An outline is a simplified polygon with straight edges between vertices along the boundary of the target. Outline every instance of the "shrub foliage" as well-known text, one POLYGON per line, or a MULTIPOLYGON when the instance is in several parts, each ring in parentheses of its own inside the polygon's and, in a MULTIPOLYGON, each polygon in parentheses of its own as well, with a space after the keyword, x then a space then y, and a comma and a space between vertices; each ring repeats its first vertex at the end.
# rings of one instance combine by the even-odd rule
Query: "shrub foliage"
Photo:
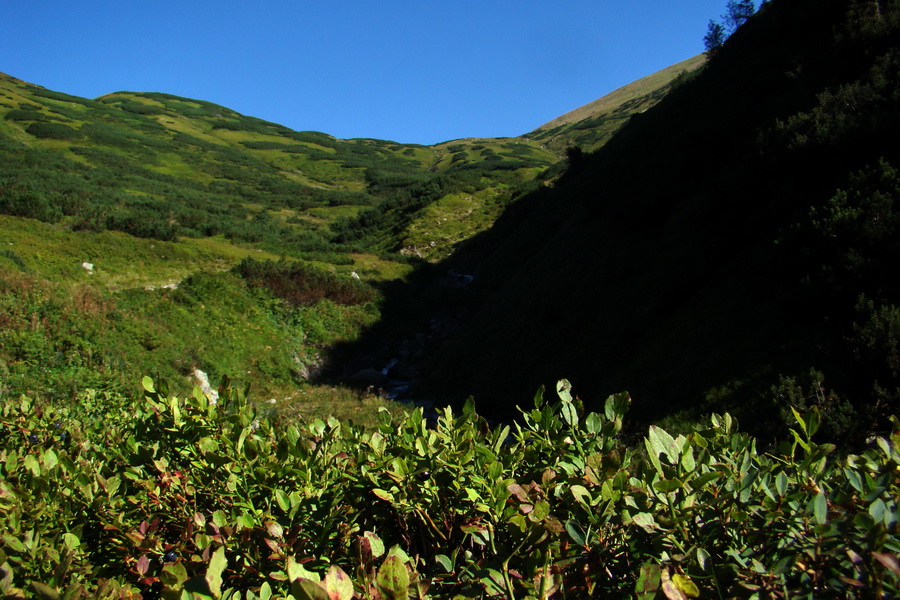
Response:
POLYGON ((900 429, 860 453, 837 459, 833 446, 814 443, 819 413, 797 414, 790 442, 761 453, 752 437, 738 432, 731 416, 713 416, 707 426, 676 437, 654 426, 635 449, 621 444, 622 423, 631 399, 625 393, 608 398, 602 413, 585 414, 564 380, 558 386, 559 403, 549 404, 540 392, 516 424, 490 427, 469 402, 458 414, 447 408, 434 423, 418 409, 399 421, 384 413, 380 426, 368 430, 331 418, 304 424, 288 423, 252 404, 224 380, 217 402, 197 390, 189 398, 174 397, 146 377, 144 403, 135 409, 110 396, 82 395, 79 405, 53 406, 26 398, 5 402, 0 412, 0 591, 7 597, 319 598, 592 597, 682 598, 705 597, 839 597, 894 598, 900 591, 897 527, 900 492, 900 429))
POLYGON ((246 258, 235 268, 239 275, 253 287, 265 288, 275 296, 295 306, 306 306, 315 304, 321 300, 327 299, 338 304, 349 305, 360 304, 372 301, 375 297, 375 289, 359 281, 337 275, 296 262, 285 262, 262 261, 246 258))

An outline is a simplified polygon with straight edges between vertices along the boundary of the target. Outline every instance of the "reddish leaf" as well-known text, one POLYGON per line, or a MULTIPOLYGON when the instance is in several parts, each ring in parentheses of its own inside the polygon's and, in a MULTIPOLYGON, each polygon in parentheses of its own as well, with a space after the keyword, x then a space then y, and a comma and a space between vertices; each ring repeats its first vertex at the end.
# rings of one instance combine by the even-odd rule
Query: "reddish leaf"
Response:
POLYGON ((882 564, 886 568, 891 571, 896 575, 900 576, 900 563, 895 555, 884 553, 872 552, 872 556, 882 564))
POLYGON ((150 565, 149 559, 146 555, 142 555, 138 560, 135 567, 138 574, 142 577, 146 574, 149 569, 150 565))

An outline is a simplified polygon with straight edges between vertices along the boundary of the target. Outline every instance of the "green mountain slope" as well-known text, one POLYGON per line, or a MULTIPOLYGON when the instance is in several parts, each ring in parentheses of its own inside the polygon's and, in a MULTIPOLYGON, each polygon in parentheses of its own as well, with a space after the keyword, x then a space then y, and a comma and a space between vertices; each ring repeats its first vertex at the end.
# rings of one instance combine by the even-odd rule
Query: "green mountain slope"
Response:
POLYGON ((900 67, 898 3, 829 2, 783 1, 770 3, 734 35, 697 78, 677 88, 655 107, 635 118, 598 152, 575 163, 556 185, 518 201, 484 234, 476 237, 445 266, 475 276, 468 295, 449 311, 473 315, 442 343, 422 372, 432 377, 433 388, 458 399, 474 393, 481 409, 502 416, 537 387, 567 375, 584 398, 599 398, 621 390, 631 390, 640 414, 650 421, 678 410, 737 409, 759 430, 776 428, 787 404, 821 404, 835 437, 874 427, 899 401, 896 338, 900 292, 896 283, 898 170, 900 67))
POLYGON ((30 393, 53 399, 71 397, 84 388, 130 393, 141 374, 152 373, 185 386, 198 368, 216 381, 227 375, 252 385, 259 394, 309 399, 308 383, 321 367, 321 354, 335 342, 355 339, 361 328, 379 318, 377 282, 402 276, 410 270, 405 254, 430 259, 446 256, 458 241, 488 227, 505 206, 558 157, 535 142, 515 139, 459 140, 429 147, 366 139, 339 140, 323 133, 298 132, 207 102, 157 93, 120 92, 89 100, 50 90, 0 74, 0 345, 0 394, 30 393), (454 210, 461 197, 472 199, 465 212, 454 210))
POLYGON ((396 189, 437 180, 467 179, 475 191, 509 187, 512 182, 528 180, 557 159, 553 153, 525 140, 470 140, 425 147, 370 139, 338 140, 323 133, 295 131, 206 102, 157 93, 113 93, 92 101, 44 89, 5 75, 0 76, 0 151, 5 162, 0 193, 0 212, 94 230, 115 229, 141 236, 172 240, 177 236, 205 236, 222 234, 235 241, 260 244, 272 250, 291 253, 328 250, 333 234, 329 225, 343 219, 343 237, 393 250, 403 241, 402 228, 415 217, 406 205, 397 211, 396 189), (386 201, 396 214, 389 224, 393 234, 382 237, 370 231, 354 236, 345 235, 348 229, 366 229, 353 219, 364 209, 377 207, 386 201))
POLYGON ((685 82, 692 74, 706 63, 706 55, 698 55, 639 79, 585 105, 559 116, 524 136, 525 138, 541 142, 546 147, 560 152, 570 146, 577 146, 583 151, 595 151, 610 139, 633 115, 640 114, 654 105, 675 87, 685 82))
MULTIPOLYGON (((0 214, 0 237, 7 244, 0 254, 0 301, 11 311, 0 354, 0 385, 9 392, 35 390, 53 397, 84 386, 126 390, 129 378, 151 371, 169 379, 187 377, 197 367, 216 377, 238 374, 264 392, 283 396, 317 376, 336 344, 357 343, 362 328, 381 323, 393 337, 414 332, 419 323, 445 319, 432 311, 434 291, 424 303, 414 292, 397 306, 392 292, 405 284, 383 282, 407 276, 410 264, 443 260, 469 239, 489 229, 499 216, 563 174, 562 150, 574 143, 592 149, 611 137, 609 123, 647 108, 674 88, 673 77, 703 62, 696 58, 641 80, 526 137, 497 139, 464 138, 429 147, 366 139, 340 140, 319 132, 298 132, 208 102, 158 93, 116 92, 94 100, 74 97, 0 74, 0 214), (369 300, 345 302, 344 284, 354 273, 377 288, 350 296, 369 300), (322 293, 305 291, 299 306, 282 298, 299 279, 324 287, 322 293), (275 260, 280 256, 296 260, 273 267, 246 263, 248 258, 275 260), (80 312, 76 300, 87 296, 102 309, 80 312), (34 311, 47 317, 25 336, 34 311), (87 272, 81 262, 96 265, 87 272)), ((410 286, 420 286, 441 268, 412 274, 410 286)), ((366 351, 361 366, 371 366, 372 354, 366 351)))

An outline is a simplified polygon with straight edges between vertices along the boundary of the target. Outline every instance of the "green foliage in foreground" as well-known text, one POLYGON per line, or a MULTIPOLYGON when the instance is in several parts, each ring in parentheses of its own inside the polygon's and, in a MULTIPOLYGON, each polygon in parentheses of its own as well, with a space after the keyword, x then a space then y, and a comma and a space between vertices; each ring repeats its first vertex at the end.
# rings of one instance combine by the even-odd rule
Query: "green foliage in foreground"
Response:
POLYGON ((813 443, 819 414, 799 415, 790 441, 766 454, 726 416, 713 416, 709 426, 677 438, 653 426, 639 448, 625 448, 619 440, 628 394, 609 397, 603 414, 583 414, 566 381, 558 384, 559 403, 550 406, 538 393, 534 410, 522 411, 520 424, 491 428, 468 404, 459 415, 446 408, 436 424, 428 424, 420 410, 399 421, 385 414, 376 429, 366 429, 331 418, 299 427, 246 402, 242 394, 225 387, 217 404, 197 390, 190 398, 174 398, 145 378, 145 404, 134 409, 110 397, 82 397, 84 409, 60 408, 26 399, 4 401, 0 417, 0 592, 8 598, 294 598, 299 599, 504 597, 509 598, 592 597, 682 598, 705 597, 896 597, 900 591, 897 528, 900 493, 900 429, 859 454, 835 459, 832 446, 813 443))

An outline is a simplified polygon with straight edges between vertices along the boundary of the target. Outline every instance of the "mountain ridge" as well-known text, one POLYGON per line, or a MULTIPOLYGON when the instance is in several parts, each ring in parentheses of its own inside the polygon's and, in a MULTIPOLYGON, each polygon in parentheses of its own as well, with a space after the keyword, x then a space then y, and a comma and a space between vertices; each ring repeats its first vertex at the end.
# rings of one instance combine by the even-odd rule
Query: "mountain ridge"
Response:
POLYGON ((556 127, 560 125, 573 123, 611 111, 629 100, 654 92, 668 84, 671 80, 696 69, 706 62, 707 58, 705 54, 699 54, 642 77, 616 89, 592 101, 563 114, 534 129, 531 134, 556 127))

